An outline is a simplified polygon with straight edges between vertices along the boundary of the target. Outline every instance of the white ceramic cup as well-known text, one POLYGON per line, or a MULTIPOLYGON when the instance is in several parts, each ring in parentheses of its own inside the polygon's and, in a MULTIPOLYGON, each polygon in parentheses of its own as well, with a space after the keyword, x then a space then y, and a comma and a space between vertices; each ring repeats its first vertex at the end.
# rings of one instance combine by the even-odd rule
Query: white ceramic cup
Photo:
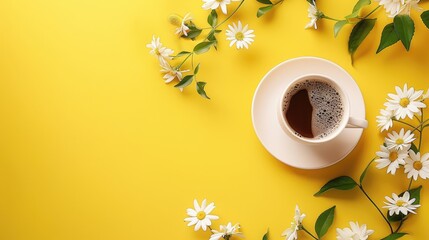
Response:
POLYGON ((277 107, 278 119, 279 123, 284 131, 293 139, 299 142, 307 144, 318 144, 330 141, 338 136, 346 128, 366 128, 368 124, 367 120, 357 118, 350 116, 350 104, 349 99, 347 95, 341 86, 334 81, 328 77, 323 75, 317 74, 310 74, 308 75, 300 76, 294 80, 287 86, 280 99, 277 107), (331 129, 327 135, 322 137, 308 138, 310 137, 304 137, 297 133, 290 125, 286 117, 285 111, 288 107, 285 103, 285 98, 290 97, 292 91, 297 91, 293 89, 297 85, 308 80, 322 82, 327 84, 333 88, 338 92, 341 97, 342 104, 337 107, 342 108, 342 117, 339 122, 333 129, 331 129))

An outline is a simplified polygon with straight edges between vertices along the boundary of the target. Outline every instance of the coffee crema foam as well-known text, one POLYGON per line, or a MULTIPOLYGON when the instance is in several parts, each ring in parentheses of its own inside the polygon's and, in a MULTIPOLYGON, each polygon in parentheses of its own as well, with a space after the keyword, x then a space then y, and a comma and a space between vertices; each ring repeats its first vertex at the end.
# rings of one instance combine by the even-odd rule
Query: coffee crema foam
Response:
MULTIPOLYGON (((343 117, 344 108, 342 98, 341 96, 335 88, 327 83, 316 79, 309 79, 295 85, 292 90, 287 93, 283 100, 283 115, 284 117, 289 106, 290 100, 295 94, 301 90, 307 90, 310 103, 313 108, 311 123, 311 128, 313 135, 313 139, 323 139, 332 133, 340 124, 343 117)), ((294 129, 296 135, 301 137, 303 136, 294 129)))

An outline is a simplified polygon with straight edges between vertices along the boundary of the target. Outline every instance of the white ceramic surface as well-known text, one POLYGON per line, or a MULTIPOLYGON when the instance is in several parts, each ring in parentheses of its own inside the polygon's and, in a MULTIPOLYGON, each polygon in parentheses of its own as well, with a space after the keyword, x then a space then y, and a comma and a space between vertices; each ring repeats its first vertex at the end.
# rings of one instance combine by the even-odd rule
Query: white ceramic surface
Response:
POLYGON ((365 107, 362 95, 358 86, 351 76, 343 69, 339 66, 327 60, 314 57, 302 57, 288 60, 275 67, 266 74, 258 85, 253 98, 252 107, 252 121, 256 134, 264 147, 276 158, 286 164, 297 168, 306 169, 317 169, 330 166, 338 162, 347 156, 354 148, 358 142, 362 134, 363 129, 357 128, 347 128, 337 137, 331 141, 317 145, 305 145, 294 140, 282 130, 277 118, 277 106, 282 94, 289 83, 300 76, 310 74, 319 74, 324 75, 330 78, 340 85, 347 94, 350 101, 350 116, 358 118, 365 119, 365 107))

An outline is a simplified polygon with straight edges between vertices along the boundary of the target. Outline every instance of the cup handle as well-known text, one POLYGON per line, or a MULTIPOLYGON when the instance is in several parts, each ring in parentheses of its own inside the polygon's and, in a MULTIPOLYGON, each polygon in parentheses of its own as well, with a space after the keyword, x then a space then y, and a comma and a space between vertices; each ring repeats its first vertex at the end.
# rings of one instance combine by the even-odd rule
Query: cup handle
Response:
POLYGON ((368 126, 368 121, 364 119, 355 118, 353 117, 349 117, 348 124, 347 122, 346 128, 367 128, 368 126))

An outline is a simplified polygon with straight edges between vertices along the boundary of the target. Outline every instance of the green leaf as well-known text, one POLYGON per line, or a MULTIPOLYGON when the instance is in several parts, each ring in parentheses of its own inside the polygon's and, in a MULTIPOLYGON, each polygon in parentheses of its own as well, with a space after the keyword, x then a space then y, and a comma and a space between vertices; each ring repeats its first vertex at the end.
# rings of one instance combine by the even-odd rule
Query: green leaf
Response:
POLYGON ((346 20, 343 20, 336 22, 334 26, 334 37, 337 37, 338 34, 344 25, 345 25, 349 22, 346 20))
POLYGON ((185 55, 189 55, 191 53, 187 51, 182 51, 180 52, 176 55, 173 57, 176 58, 181 57, 185 55))
POLYGON ((269 0, 256 0, 259 2, 263 4, 271 4, 273 3, 269 0))
POLYGON ((258 18, 262 16, 268 12, 273 8, 273 5, 269 5, 269 6, 262 7, 258 9, 257 16, 258 18))
MULTIPOLYGON (((419 204, 420 202, 420 194, 422 187, 423 186, 419 186, 419 187, 411 189, 408 191, 410 195, 410 199, 416 198, 414 199, 416 199, 413 204, 419 204)), ((387 211, 387 217, 390 222, 397 222, 402 220, 406 218, 407 216, 401 213, 397 214, 393 214, 391 217, 387 211)), ((405 191, 398 195, 400 198, 405 192, 405 191)))
POLYGON ((359 0, 354 7, 352 13, 350 15, 346 16, 347 19, 354 18, 358 17, 361 9, 366 6, 371 4, 371 1, 369 0, 359 0))
POLYGON ((379 46, 376 53, 378 53, 387 47, 388 47, 394 44, 399 41, 399 38, 395 31, 393 22, 389 24, 387 24, 383 30, 379 46))
POLYGON ((268 240, 269 238, 269 228, 266 233, 264 235, 262 239, 263 240, 268 240))
POLYGON ((323 235, 325 235, 331 225, 332 225, 334 217, 335 206, 334 206, 330 208, 321 213, 317 219, 315 225, 315 230, 319 239, 322 238, 323 235))
POLYGON ((214 28, 216 26, 218 18, 218 16, 215 10, 212 10, 207 19, 208 24, 214 28))
POLYGON ((197 82, 196 86, 197 90, 197 91, 199 94, 200 95, 205 98, 208 99, 210 99, 210 97, 208 97, 204 89, 206 84, 206 82, 197 82))
POLYGON ((376 158, 372 159, 368 165, 367 165, 365 169, 362 173, 360 177, 360 185, 362 185, 362 183, 370 166, 374 161, 375 159, 376 158))
POLYGON ((190 28, 190 30, 187 34, 187 36, 183 35, 181 36, 184 38, 191 39, 193 40, 201 34, 202 30, 203 29, 194 28, 190 28))
POLYGON ((415 152, 413 153, 418 153, 419 152, 417 146, 412 142, 411 144, 411 148, 409 148, 415 152))
POLYGON ((409 51, 412 38, 414 34, 415 26, 414 28, 414 23, 410 16, 408 15, 396 15, 393 22, 394 24, 394 29, 406 50, 409 51))
POLYGON ((380 240, 395 240, 400 238, 407 234, 408 233, 393 233, 388 236, 380 240))
POLYGON ((215 42, 208 41, 210 42, 202 42, 196 45, 193 50, 196 54, 201 54, 207 52, 214 43, 215 42))
POLYGON ((331 180, 322 187, 318 192, 314 194, 314 196, 318 196, 331 189, 345 190, 349 190, 352 189, 357 186, 357 183, 351 178, 347 176, 341 176, 331 180))
POLYGON ((183 88, 187 86, 192 83, 194 76, 195 75, 188 75, 184 77, 179 83, 174 86, 174 87, 179 88, 183 88))
POLYGON ((195 75, 198 73, 200 65, 200 63, 197 63, 199 64, 195 67, 194 72, 195 75))
POLYGON ((348 47, 349 53, 353 56, 357 49, 363 41, 368 35, 375 25, 376 19, 364 19, 357 23, 354 27, 351 33, 349 38, 348 47))
POLYGON ((421 15, 421 18, 426 27, 429 29, 429 10, 426 10, 428 11, 424 11, 421 15))

